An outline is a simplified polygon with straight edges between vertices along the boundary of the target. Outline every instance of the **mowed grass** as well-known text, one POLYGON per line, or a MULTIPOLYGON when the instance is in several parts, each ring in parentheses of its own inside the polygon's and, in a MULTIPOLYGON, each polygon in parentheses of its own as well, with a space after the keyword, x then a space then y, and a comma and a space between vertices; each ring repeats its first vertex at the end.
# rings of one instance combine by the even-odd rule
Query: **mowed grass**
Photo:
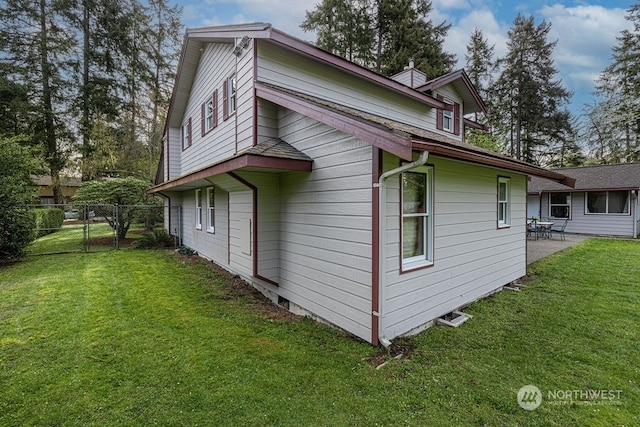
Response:
POLYGON ((640 323, 637 319, 640 296, 640 242, 594 239, 535 263, 523 292, 502 292, 464 309, 475 317, 457 329, 434 327, 411 339, 396 341, 412 351, 377 370, 368 360, 380 350, 333 329, 302 318, 296 318, 271 310, 252 293, 240 290, 237 281, 195 257, 180 257, 166 251, 121 250, 112 252, 31 257, 24 262, 0 268, 0 425, 162 425, 349 426, 446 425, 459 426, 640 425, 640 323), (547 393, 556 390, 604 390, 617 390, 616 398, 550 402, 547 393), (519 388, 532 383, 543 392, 543 403, 533 411, 522 410, 515 399, 519 388))

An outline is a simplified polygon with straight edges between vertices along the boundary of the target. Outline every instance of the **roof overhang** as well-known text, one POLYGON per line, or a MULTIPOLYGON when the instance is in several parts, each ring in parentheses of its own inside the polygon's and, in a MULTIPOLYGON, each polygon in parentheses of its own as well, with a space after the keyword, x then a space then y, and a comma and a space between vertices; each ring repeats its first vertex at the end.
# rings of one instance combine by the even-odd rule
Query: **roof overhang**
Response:
POLYGON ((208 178, 219 175, 240 170, 254 170, 274 172, 293 171, 311 172, 312 168, 312 160, 307 160, 267 156, 245 153, 224 161, 219 162, 155 186, 147 191, 151 194, 166 191, 173 191, 199 187, 208 178))
POLYGON ((463 99, 464 103, 464 109, 463 114, 468 114, 478 112, 486 113, 487 109, 486 105, 482 99, 468 76, 464 70, 461 69, 434 79, 416 88, 420 92, 429 93, 446 85, 452 85, 463 99))

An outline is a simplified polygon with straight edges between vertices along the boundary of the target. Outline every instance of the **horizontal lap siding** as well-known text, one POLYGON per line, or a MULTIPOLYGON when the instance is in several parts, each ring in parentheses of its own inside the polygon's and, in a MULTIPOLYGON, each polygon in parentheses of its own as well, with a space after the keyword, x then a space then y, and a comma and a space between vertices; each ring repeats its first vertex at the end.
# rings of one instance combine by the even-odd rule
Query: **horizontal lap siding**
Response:
MULTIPOLYGON (((429 161, 434 167, 434 263, 432 267, 400 275, 399 178, 389 179, 387 195, 387 250, 385 262, 386 298, 384 309, 386 313, 386 336, 390 338, 403 334, 459 307, 467 304, 526 274, 526 243, 524 233, 526 210, 526 176, 438 158, 431 156, 429 161), (497 176, 511 176, 511 228, 497 229, 497 176)), ((398 166, 395 160, 384 164, 386 169, 398 166)))
MULTIPOLYGON (((612 214, 585 214, 585 192, 577 192, 571 194, 571 218, 567 224, 565 231, 569 233, 579 233, 600 235, 623 236, 633 236, 633 214, 624 215, 612 214)), ((542 196, 542 208, 543 216, 549 216, 549 197, 547 193, 542 196)), ((631 210, 635 208, 634 203, 631 203, 631 210)))
POLYGON ((195 190, 189 190, 181 193, 178 197, 172 198, 172 204, 182 203, 182 218, 183 244, 193 249, 206 258, 212 260, 221 265, 228 266, 228 257, 227 253, 228 243, 228 193, 216 186, 214 192, 215 196, 215 233, 211 233, 207 231, 206 192, 206 187, 202 187, 202 199, 203 203, 202 220, 203 224, 201 230, 195 228, 195 190))
POLYGON ((243 55, 239 58, 232 54, 233 44, 212 43, 205 45, 196 74, 183 119, 183 124, 187 123, 190 117, 192 121, 192 146, 185 150, 181 150, 181 128, 173 130, 177 137, 171 141, 172 147, 178 147, 179 173, 172 172, 172 178, 199 169, 233 156, 236 152, 251 147, 253 143, 253 51, 251 47, 243 51, 243 55), (223 87, 227 79, 235 70, 237 79, 237 110, 227 120, 223 119, 224 102, 223 87), (202 105, 213 93, 217 89, 217 127, 202 136, 202 105))
POLYGON ((258 52, 258 81, 283 87, 335 102, 360 110, 366 109, 368 112, 412 125, 436 129, 436 118, 435 109, 430 108, 419 101, 393 95, 390 89, 385 89, 367 80, 353 76, 345 72, 341 74, 339 70, 321 62, 294 55, 284 49, 265 42, 260 42, 258 52))
POLYGON ((280 137, 314 159, 313 173, 285 173, 281 175, 280 248, 280 286, 277 293, 322 318, 366 340, 370 340, 371 250, 371 147, 363 143, 315 121, 292 112, 283 111, 279 117, 280 137))

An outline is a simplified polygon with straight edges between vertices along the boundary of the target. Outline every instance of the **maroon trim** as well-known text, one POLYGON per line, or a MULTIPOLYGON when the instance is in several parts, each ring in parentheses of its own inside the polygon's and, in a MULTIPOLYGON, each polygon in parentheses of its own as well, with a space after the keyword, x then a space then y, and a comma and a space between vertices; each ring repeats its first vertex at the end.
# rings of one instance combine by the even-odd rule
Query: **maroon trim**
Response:
POLYGON ((336 129, 363 140, 375 146, 393 154, 405 160, 411 160, 412 152, 410 138, 407 134, 394 133, 387 129, 383 129, 341 114, 329 108, 324 107, 272 88, 256 83, 256 95, 261 98, 297 112, 326 124, 336 129))
POLYGON ((166 147, 166 180, 167 182, 170 178, 170 135, 169 128, 167 128, 166 131, 166 143, 165 141, 166 147))
POLYGON ((453 123, 454 129, 454 134, 456 135, 460 135, 460 122, 461 111, 460 104, 456 102, 454 102, 454 107, 453 111, 454 117, 454 125, 453 123))
POLYGON ((258 142, 258 120, 257 116, 258 112, 258 102, 255 83, 258 79, 258 53, 257 55, 258 44, 256 38, 252 39, 253 49, 253 109, 253 116, 252 114, 253 126, 252 145, 256 146, 258 142))
MULTIPOLYGON (((371 343, 376 347, 379 343, 379 316, 374 314, 379 312, 379 295, 380 279, 379 275, 380 267, 379 251, 380 241, 380 220, 379 211, 380 207, 379 190, 374 184, 372 187, 372 263, 371 324, 371 343)), ((372 184, 379 183, 379 178, 382 173, 383 167, 383 151, 377 147, 372 147, 372 184)))
POLYGON ((386 87, 423 102, 432 107, 441 108, 445 107, 442 103, 430 96, 409 87, 403 84, 351 62, 345 59, 326 51, 320 49, 308 43, 292 37, 276 29, 272 28, 269 40, 276 42, 319 60, 358 76, 369 80, 375 83, 386 87))
POLYGON ((488 111, 486 105, 479 94, 477 90, 464 70, 465 69, 461 69, 435 79, 417 88, 418 91, 431 91, 439 88, 456 80, 460 79, 465 85, 473 97, 475 101, 481 109, 484 114, 488 111))
POLYGON ((213 176, 234 171, 243 168, 250 167, 281 170, 311 172, 312 170, 312 161, 287 159, 271 157, 260 156, 249 154, 245 154, 217 164, 201 169, 151 188, 148 193, 154 193, 187 184, 213 176))
POLYGON ((575 186, 575 180, 553 171, 540 168, 525 163, 521 163, 508 158, 495 157, 490 153, 484 153, 468 151, 463 149, 445 145, 427 140, 413 139, 414 145, 414 149, 418 151, 428 151, 432 154, 461 161, 466 161, 483 165, 496 167, 513 171, 547 178, 571 187, 575 186))
POLYGON ((465 126, 485 131, 489 130, 487 126, 472 120, 465 118, 463 118, 463 122, 464 126, 465 126))
MULTIPOLYGON (((436 112, 436 128, 439 130, 443 130, 443 110, 441 109, 437 109, 436 112)), ((443 100, 443 96, 438 94, 437 99, 442 101, 443 100)))
POLYGON ((205 133, 205 108, 207 101, 206 99, 205 101, 202 105, 201 103, 201 137, 204 137, 205 133))
POLYGON ((227 265, 231 265, 231 246, 230 242, 231 228, 230 223, 231 225, 230 216, 230 193, 225 191, 227 195, 227 265))
POLYGON ((223 121, 225 121, 229 118, 228 97, 228 77, 223 80, 222 86, 223 100, 223 121))
POLYGON ((258 188, 245 179, 233 172, 229 172, 228 175, 235 179, 247 187, 252 191, 252 201, 253 205, 252 220, 252 229, 253 237, 252 248, 253 276, 256 278, 266 282, 275 286, 279 286, 278 283, 259 274, 258 269, 258 188))

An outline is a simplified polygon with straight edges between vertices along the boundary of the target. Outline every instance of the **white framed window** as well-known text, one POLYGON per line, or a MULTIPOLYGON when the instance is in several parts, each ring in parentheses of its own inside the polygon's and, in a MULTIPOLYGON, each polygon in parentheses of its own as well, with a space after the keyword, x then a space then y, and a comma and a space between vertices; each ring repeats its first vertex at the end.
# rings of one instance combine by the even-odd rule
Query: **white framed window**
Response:
POLYGON ((202 193, 201 189, 196 189, 195 192, 195 228, 199 230, 203 229, 202 228, 202 193))
POLYGON ((212 233, 215 232, 215 196, 214 187, 208 187, 207 190, 207 231, 212 233))
POLYGON ((192 121, 190 116, 186 122, 187 123, 182 126, 182 149, 184 150, 188 148, 192 145, 192 121))
POLYGON ((237 75, 233 74, 225 80, 223 88, 224 116, 224 120, 230 117, 235 111, 237 107, 237 83, 236 76, 237 75))
POLYGON ((453 104, 448 102, 446 103, 451 105, 452 109, 451 111, 447 110, 443 110, 443 130, 450 132, 454 132, 454 117, 453 104))
POLYGON ((629 195, 629 191, 604 191, 600 192, 587 192, 585 196, 585 214, 604 214, 625 215, 629 215, 630 211, 629 203, 630 199, 629 195))
POLYGON ((428 266, 433 264, 433 221, 432 206, 433 192, 432 188, 433 172, 433 167, 420 167, 403 173, 401 177, 401 196, 402 210, 401 237, 402 269, 405 271, 428 266))
POLYGON ((556 218, 562 218, 569 219, 571 215, 571 193, 566 192, 564 193, 549 193, 549 216, 556 218))
POLYGON ((502 228, 510 226, 510 178, 506 177, 498 177, 498 190, 497 188, 498 196, 497 208, 498 212, 498 228, 502 228))

